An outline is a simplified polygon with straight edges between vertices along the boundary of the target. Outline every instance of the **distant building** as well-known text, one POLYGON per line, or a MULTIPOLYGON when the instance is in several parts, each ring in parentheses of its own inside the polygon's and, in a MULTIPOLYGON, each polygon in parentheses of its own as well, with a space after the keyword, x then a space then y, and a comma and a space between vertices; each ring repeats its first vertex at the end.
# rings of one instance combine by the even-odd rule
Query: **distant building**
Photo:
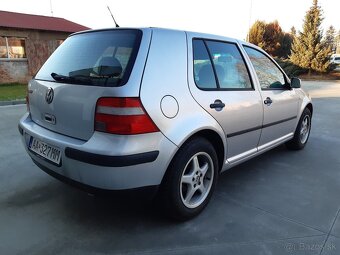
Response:
POLYGON ((89 28, 62 18, 26 14, 3 11, 0 11, 0 83, 15 82, 26 82, 38 71, 41 66, 59 45, 66 39, 69 34, 80 31, 89 29, 89 28))

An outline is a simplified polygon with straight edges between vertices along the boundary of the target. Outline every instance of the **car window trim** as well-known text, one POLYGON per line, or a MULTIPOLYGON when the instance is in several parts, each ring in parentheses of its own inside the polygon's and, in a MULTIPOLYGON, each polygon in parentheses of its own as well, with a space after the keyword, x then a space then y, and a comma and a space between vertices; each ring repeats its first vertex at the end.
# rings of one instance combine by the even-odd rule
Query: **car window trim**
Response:
POLYGON ((261 88, 262 91, 266 91, 277 90, 286 91, 287 90, 291 90, 291 88, 286 84, 284 84, 284 87, 280 88, 261 88))
POLYGON ((213 61, 212 56, 212 55, 208 46, 205 40, 202 40, 204 44, 208 54, 211 65, 213 69, 214 76, 217 88, 216 89, 216 90, 220 90, 221 87, 220 86, 219 80, 217 75, 216 68, 213 61))
MULTIPOLYGON (((193 37, 192 40, 192 46, 194 40, 202 40, 204 44, 209 55, 209 59, 213 67, 215 78, 215 80, 218 87, 220 85, 219 84, 215 68, 208 46, 206 45, 206 41, 218 42, 223 43, 234 44, 237 48, 246 68, 249 78, 251 86, 251 88, 201 88, 199 87, 194 79, 195 84, 198 89, 205 91, 255 91, 255 88, 252 75, 248 66, 245 58, 237 42, 226 41, 214 39, 199 37, 193 37)), ((192 56, 194 56, 193 51, 194 51, 194 47, 192 47, 192 56)), ((194 57, 193 60, 194 62, 194 57)))

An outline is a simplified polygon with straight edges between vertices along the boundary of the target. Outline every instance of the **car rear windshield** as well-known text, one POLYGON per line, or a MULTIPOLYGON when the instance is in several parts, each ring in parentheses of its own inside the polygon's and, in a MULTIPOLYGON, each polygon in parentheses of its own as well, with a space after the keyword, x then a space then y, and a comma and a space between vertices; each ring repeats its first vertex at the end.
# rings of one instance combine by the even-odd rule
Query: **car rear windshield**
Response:
POLYGON ((123 86, 128 80, 138 52, 142 35, 141 30, 134 30, 128 29, 126 30, 111 30, 81 33, 71 36, 62 43, 46 62, 35 76, 35 79, 81 85, 104 86, 123 86))

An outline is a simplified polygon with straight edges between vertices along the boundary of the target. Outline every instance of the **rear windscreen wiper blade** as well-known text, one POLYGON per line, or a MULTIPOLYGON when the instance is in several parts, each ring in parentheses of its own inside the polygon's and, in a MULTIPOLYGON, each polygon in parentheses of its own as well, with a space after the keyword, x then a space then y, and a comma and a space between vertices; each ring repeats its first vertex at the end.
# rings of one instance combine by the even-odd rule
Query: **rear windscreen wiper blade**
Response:
POLYGON ((118 86, 120 83, 122 79, 117 77, 112 77, 108 75, 95 75, 91 76, 78 74, 69 76, 58 74, 53 72, 52 74, 51 72, 51 76, 55 81, 60 82, 68 83, 72 84, 76 84, 93 85, 107 86, 108 81, 113 78, 118 86))
POLYGON ((73 80, 73 78, 71 78, 71 77, 62 75, 52 72, 51 75, 54 80, 59 81, 71 80, 71 79, 73 80))
POLYGON ((51 73, 52 78, 57 81, 68 83, 75 83, 79 82, 88 84, 92 84, 91 77, 85 76, 67 76, 59 74, 52 72, 54 73, 51 73))

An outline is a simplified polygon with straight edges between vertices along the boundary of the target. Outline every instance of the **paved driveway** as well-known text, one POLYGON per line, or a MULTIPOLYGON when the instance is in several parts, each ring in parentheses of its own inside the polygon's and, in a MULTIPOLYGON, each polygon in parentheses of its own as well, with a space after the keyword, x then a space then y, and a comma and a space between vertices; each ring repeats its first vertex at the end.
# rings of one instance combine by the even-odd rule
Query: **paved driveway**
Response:
POLYGON ((322 254, 340 254, 340 220, 338 216, 340 207, 340 82, 327 83, 308 82, 305 86, 313 96, 315 108, 311 137, 305 150, 296 152, 289 151, 283 146, 230 170, 220 176, 218 187, 209 205, 201 215, 191 221, 183 223, 175 223, 161 217, 150 203, 129 198, 127 202, 112 198, 100 198, 92 196, 67 186, 47 175, 36 167, 24 152, 17 129, 18 120, 25 110, 25 105, 0 107, 0 254, 161 254, 322 254))

